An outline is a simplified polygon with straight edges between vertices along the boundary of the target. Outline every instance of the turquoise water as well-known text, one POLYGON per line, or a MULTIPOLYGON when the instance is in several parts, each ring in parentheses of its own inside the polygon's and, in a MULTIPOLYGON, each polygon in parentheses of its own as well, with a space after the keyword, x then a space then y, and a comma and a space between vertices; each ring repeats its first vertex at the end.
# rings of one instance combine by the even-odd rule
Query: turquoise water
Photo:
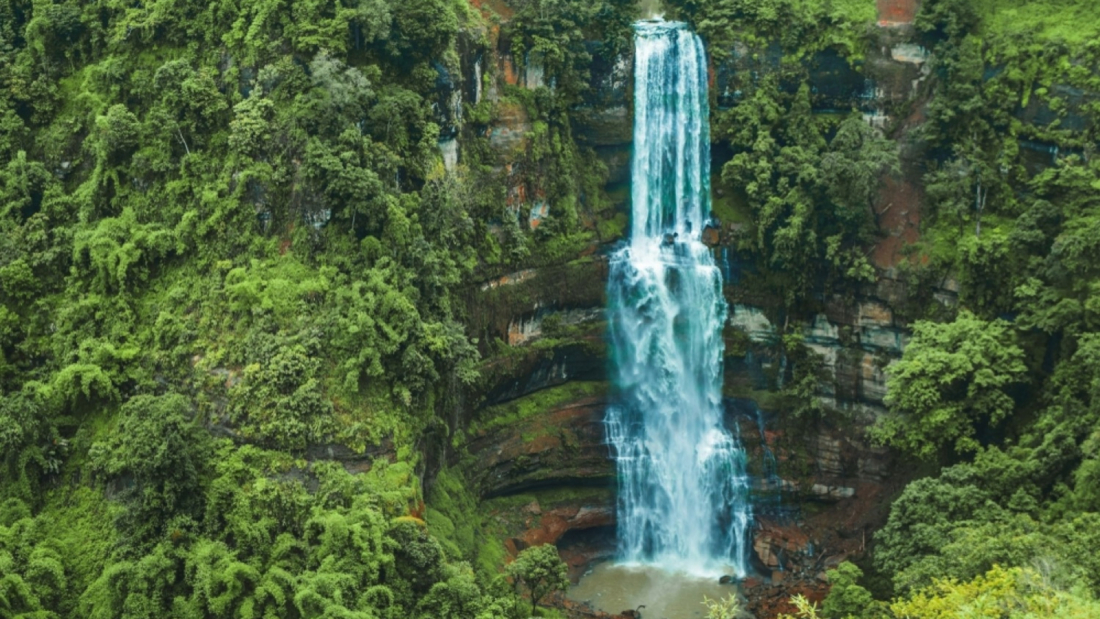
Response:
POLYGON ((616 401, 607 414, 608 437, 615 454, 619 484, 618 515, 619 562, 703 575, 728 573, 744 576, 746 531, 751 519, 744 453, 737 438, 722 424, 722 329, 727 316, 721 274, 700 235, 709 217, 709 121, 706 56, 700 39, 682 23, 649 21, 636 24, 634 152, 632 164, 632 224, 630 242, 612 256, 609 289, 609 327, 616 401))

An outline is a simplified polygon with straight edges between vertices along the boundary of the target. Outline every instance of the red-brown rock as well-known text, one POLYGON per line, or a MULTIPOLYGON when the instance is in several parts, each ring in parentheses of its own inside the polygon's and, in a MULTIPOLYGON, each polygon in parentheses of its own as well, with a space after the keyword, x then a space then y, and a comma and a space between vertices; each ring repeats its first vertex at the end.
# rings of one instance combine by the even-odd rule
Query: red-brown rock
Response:
POLYGON ((920 5, 920 0, 877 0, 878 18, 880 25, 889 26, 911 24, 915 21, 915 17, 920 5))
POLYGON ((720 230, 717 226, 708 225, 703 229, 702 238, 702 242, 709 247, 715 247, 719 246, 721 241, 720 236, 720 230))

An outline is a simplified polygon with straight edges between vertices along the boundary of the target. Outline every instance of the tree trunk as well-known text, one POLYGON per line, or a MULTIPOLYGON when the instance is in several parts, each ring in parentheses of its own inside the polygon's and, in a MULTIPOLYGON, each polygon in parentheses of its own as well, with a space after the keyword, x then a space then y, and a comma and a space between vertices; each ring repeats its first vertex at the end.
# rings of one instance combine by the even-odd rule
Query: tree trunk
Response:
POLYGON ((978 179, 976 189, 976 203, 975 207, 976 211, 976 237, 980 239, 981 227, 981 218, 988 195, 988 189, 987 187, 983 193, 982 188, 982 184, 980 178, 978 179))

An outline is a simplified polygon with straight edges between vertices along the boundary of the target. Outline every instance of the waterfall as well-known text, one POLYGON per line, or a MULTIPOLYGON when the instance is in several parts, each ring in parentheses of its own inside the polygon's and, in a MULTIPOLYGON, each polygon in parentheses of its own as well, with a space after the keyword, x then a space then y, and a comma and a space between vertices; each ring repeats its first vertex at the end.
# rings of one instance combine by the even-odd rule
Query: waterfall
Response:
POLYGON ((611 256, 609 290, 609 333, 615 400, 607 413, 607 432, 616 460, 619 489, 617 510, 620 560, 701 574, 745 573, 745 543, 750 514, 744 452, 722 420, 722 333, 728 310, 722 294, 722 278, 709 249, 701 241, 702 230, 709 217, 709 121, 706 56, 700 39, 681 22, 645 21, 635 26, 635 100, 632 211, 630 242, 611 256))

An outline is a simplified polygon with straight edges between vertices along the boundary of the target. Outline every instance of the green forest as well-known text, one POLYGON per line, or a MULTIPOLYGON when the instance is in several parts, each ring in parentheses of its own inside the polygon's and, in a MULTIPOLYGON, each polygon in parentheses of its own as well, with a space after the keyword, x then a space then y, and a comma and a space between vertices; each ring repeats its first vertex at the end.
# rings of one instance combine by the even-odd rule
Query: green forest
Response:
MULTIPOLYGON (((521 619, 571 616, 552 599, 567 586, 566 567, 551 544, 511 553, 480 504, 467 439, 597 388, 558 386, 514 403, 481 408, 489 392, 530 360, 592 343, 602 329, 546 321, 542 338, 521 351, 500 337, 496 325, 508 305, 539 302, 543 283, 602 300, 597 256, 627 233, 622 191, 585 132, 599 96, 595 75, 629 50, 640 7, 628 0, 0 0, 0 619, 125 618, 521 619), (506 44, 511 58, 540 58, 544 84, 523 88, 479 65, 477 85, 454 86, 471 64, 506 44), (490 136, 517 109, 529 124, 521 147, 502 160, 490 136), (513 203, 515 169, 547 208, 536 227, 513 203), (548 274, 510 293, 486 283, 530 270, 548 274), (462 144, 460 164, 447 165, 439 144, 454 138, 462 144), (357 467, 317 455, 334 449, 353 454, 357 467), (457 97, 475 87, 495 97, 457 97)), ((735 250, 756 267, 745 285, 793 316, 815 312, 823 290, 858 297, 880 276, 866 252, 879 236, 872 209, 882 176, 917 168, 924 195, 920 234, 897 269, 914 293, 902 309, 913 337, 888 372, 887 413, 869 432, 919 474, 896 495, 864 558, 829 571, 830 593, 819 605, 796 597, 799 619, 1100 618, 1100 116, 1100 18, 1089 0, 923 0, 914 33, 930 54, 931 77, 898 117, 923 109, 920 126, 873 128, 854 110, 817 114, 803 59, 827 49, 857 66, 867 55, 876 4, 870 0, 668 0, 665 13, 693 25, 717 60, 736 42, 778 46, 783 56, 773 74, 736 76, 743 95, 733 108, 712 107, 712 141, 727 154, 714 173, 737 199, 714 210, 741 226, 735 250), (931 290, 948 278, 958 283, 957 305, 936 303, 931 290), (1037 166, 1024 143, 1043 144, 1053 154, 1037 166), (1020 113, 1038 104, 1042 122, 1020 113)), ((792 329, 781 341, 792 362, 781 403, 805 424, 837 414, 819 400, 820 363, 792 329)), ((711 619, 733 619, 736 605, 711 605, 711 619)))

